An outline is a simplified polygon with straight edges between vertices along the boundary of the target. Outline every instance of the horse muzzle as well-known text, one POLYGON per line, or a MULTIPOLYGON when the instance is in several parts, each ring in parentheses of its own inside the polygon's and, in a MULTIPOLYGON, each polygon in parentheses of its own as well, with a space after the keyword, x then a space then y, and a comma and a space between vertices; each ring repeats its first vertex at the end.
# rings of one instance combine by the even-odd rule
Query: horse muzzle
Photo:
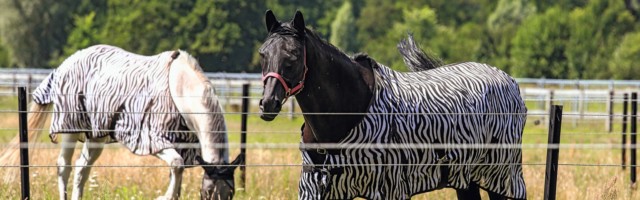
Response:
POLYGON ((225 166, 206 166, 211 164, 204 161, 200 156, 196 156, 196 160, 201 164, 204 170, 201 192, 201 199, 206 200, 232 200, 235 192, 234 173, 235 169, 239 166, 245 164, 245 155, 241 153, 238 155, 234 161, 225 166))
POLYGON ((263 98, 260 102, 260 108, 261 112, 262 112, 260 116, 262 120, 268 121, 272 121, 278 114, 281 110, 282 106, 282 101, 278 100, 272 98, 268 99, 263 98))

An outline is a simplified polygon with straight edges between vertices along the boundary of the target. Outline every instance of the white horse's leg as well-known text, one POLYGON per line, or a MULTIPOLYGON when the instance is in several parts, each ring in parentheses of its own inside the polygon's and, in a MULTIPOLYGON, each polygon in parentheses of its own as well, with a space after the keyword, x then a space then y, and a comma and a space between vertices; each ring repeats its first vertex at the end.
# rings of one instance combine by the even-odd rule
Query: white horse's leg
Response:
POLYGON ((169 186, 164 196, 157 198, 160 199, 178 199, 180 195, 182 176, 184 168, 184 161, 182 157, 178 153, 175 149, 165 149, 154 155, 167 162, 170 167, 171 176, 169 186))
POLYGON ((60 153, 57 160, 58 172, 58 179, 59 195, 61 200, 66 199, 67 195, 67 185, 69 178, 70 173, 72 168, 71 167, 71 159, 73 155, 78 137, 78 134, 59 134, 61 141, 60 145, 61 145, 60 153))
POLYGON ((88 179, 91 167, 87 165, 93 165, 102 152, 104 143, 108 137, 103 138, 87 139, 84 144, 82 151, 75 164, 75 173, 73 189, 72 198, 74 200, 82 198, 83 190, 85 184, 87 179, 88 179))

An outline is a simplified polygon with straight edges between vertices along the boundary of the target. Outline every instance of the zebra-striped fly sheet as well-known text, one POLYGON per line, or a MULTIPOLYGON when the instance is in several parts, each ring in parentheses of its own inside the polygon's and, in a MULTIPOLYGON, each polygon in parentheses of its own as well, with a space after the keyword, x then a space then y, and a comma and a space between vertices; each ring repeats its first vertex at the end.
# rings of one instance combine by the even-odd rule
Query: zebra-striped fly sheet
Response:
MULTIPOLYGON (((91 130, 86 132, 86 136, 90 138, 111 137, 113 142, 120 142, 126 146, 134 153, 140 155, 147 155, 154 154, 165 148, 173 148, 172 142, 199 143, 197 135, 189 132, 187 127, 172 99, 169 87, 169 66, 173 52, 166 52, 152 56, 143 56, 127 52, 118 48, 104 45, 100 45, 81 50, 67 59, 59 68, 55 69, 43 83, 33 92, 34 102, 40 104, 53 103, 53 111, 50 133, 53 141, 58 133, 75 133, 79 130, 91 130), (167 134, 167 130, 184 131, 167 134), (160 111, 164 114, 152 114, 160 111)), ((195 156, 200 154, 199 149, 185 149, 180 153, 185 159, 185 163, 194 163, 195 156)))
MULTIPOLYGON (((183 170, 186 166, 203 165, 204 171, 201 193, 202 198, 220 197, 232 199, 234 186, 233 179, 234 166, 229 166, 227 130, 221 108, 212 86, 195 59, 185 51, 169 51, 150 56, 145 56, 131 53, 117 47, 106 45, 97 45, 76 52, 68 58, 44 80, 33 93, 34 105, 40 111, 46 110, 46 106, 53 106, 50 136, 53 142, 60 136, 63 143, 74 143, 81 139, 87 146, 91 143, 118 142, 124 145, 133 153, 139 155, 154 155, 171 165, 171 177, 168 189, 163 198, 175 199, 179 197, 183 170), (177 148, 179 143, 199 144, 201 148, 177 148)), ((70 168, 68 163, 74 148, 62 148, 58 164, 62 166, 59 174, 60 194, 62 199, 66 198, 66 183, 70 168)), ((88 166, 100 156, 101 148, 85 148, 78 162, 86 162, 88 166)), ((83 169, 75 175, 80 178, 75 185, 72 198, 76 199, 82 196, 83 181, 89 171, 83 169)), ((243 162, 244 155, 240 155, 233 165, 243 162)))
MULTIPOLYGON (((279 72, 285 80, 300 76, 304 67, 300 61, 305 59, 308 70, 304 89, 297 94, 296 98, 305 119, 301 139, 303 143, 334 143, 352 146, 371 144, 390 144, 379 148, 363 148, 325 149, 302 149, 303 167, 299 185, 299 199, 349 199, 360 197, 371 199, 408 199, 417 194, 447 187, 455 188, 460 199, 479 199, 479 188, 487 190, 492 199, 510 198, 526 199, 526 190, 522 170, 522 154, 520 148, 461 148, 451 147, 435 149, 405 148, 381 148, 385 146, 421 144, 453 144, 476 145, 487 144, 520 145, 527 110, 520 95, 519 87, 512 77, 497 68, 485 64, 470 62, 440 66, 441 62, 429 57, 410 38, 409 46, 400 47, 406 63, 416 72, 397 72, 377 62, 365 54, 358 54, 353 57, 348 56, 304 26, 304 19, 299 11, 290 22, 279 22, 270 10, 266 14, 266 25, 269 35, 260 49, 263 63, 274 63, 278 65, 263 65, 263 73, 279 72), (348 113, 339 115, 328 113, 348 113)), ((281 109, 278 105, 285 95, 276 79, 265 79, 262 103, 263 119, 271 121, 281 109)))

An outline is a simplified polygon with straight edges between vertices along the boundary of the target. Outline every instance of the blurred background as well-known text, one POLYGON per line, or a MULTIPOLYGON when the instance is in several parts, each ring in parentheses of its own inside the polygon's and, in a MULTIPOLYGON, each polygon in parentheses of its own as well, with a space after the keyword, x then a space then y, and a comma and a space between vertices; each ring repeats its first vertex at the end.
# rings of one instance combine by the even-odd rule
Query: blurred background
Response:
MULTIPOLYGON (((248 121, 247 185, 245 191, 237 194, 236 199, 296 199, 301 160, 299 148, 300 129, 303 119, 294 99, 289 101, 275 122, 267 123, 259 118, 258 102, 261 97, 262 85, 257 50, 267 35, 263 16, 267 9, 272 9, 280 21, 289 21, 297 10, 302 10, 307 26, 347 53, 366 52, 379 62, 401 71, 407 70, 395 45, 411 31, 421 47, 449 63, 472 61, 487 63, 502 69, 518 79, 523 97, 529 110, 523 141, 523 166, 530 199, 541 199, 544 192, 546 143, 548 136, 548 112, 552 104, 564 105, 562 139, 563 146, 559 157, 558 199, 639 199, 635 182, 630 181, 626 154, 619 152, 629 145, 625 138, 628 108, 630 93, 640 91, 640 0, 349 0, 21 0, 0 0, 0 150, 7 148, 7 142, 18 133, 18 100, 15 89, 19 86, 34 87, 66 58, 77 50, 96 44, 110 44, 138 54, 151 55, 170 50, 183 49, 195 56, 216 88, 217 94, 226 110, 225 119, 228 125, 231 155, 238 154, 241 122, 241 85, 251 83, 250 111, 248 121)), ((167 164, 155 158, 135 156, 127 149, 114 144, 105 150, 91 174, 85 197, 92 199, 149 199, 163 193, 168 182, 167 164)), ((30 149, 33 199, 53 199, 58 196, 55 157, 59 151, 44 133, 35 143, 39 147, 30 149)), ((198 199, 202 172, 200 168, 186 169, 182 189, 183 199, 198 199)), ((20 184, 0 182, 0 199, 18 199, 20 184)), ((454 199, 456 193, 450 189, 418 195, 413 199, 454 199)))
POLYGON ((640 0, 434 0, 414 0, 402 1, 380 0, 269 0, 263 1, 245 0, 30 0, 0 0, 0 68, 54 68, 75 51, 96 44, 111 44, 139 54, 150 55, 173 49, 187 50, 197 57, 206 72, 259 72, 257 49, 266 37, 264 14, 267 9, 272 9, 280 21, 289 21, 296 10, 302 10, 308 27, 318 32, 327 40, 347 53, 366 52, 378 61, 399 70, 406 70, 395 45, 411 31, 423 47, 449 63, 468 61, 484 62, 498 67, 516 77, 566 79, 634 79, 640 75, 640 70, 633 70, 640 60, 640 0))

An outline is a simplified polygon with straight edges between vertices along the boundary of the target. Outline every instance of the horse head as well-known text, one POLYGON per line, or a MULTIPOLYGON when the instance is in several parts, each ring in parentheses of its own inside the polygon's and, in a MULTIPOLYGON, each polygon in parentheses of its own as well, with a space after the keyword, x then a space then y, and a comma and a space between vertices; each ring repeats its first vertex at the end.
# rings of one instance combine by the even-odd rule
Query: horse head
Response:
POLYGON ((297 11, 292 21, 282 23, 278 21, 272 11, 266 11, 266 28, 269 33, 267 38, 260 48, 259 53, 261 57, 261 61, 264 87, 263 93, 263 97, 260 102, 260 106, 262 113, 261 117, 263 120, 270 121, 274 119, 280 111, 282 104, 286 101, 288 97, 298 94, 303 89, 307 70, 306 61, 305 32, 305 23, 301 12, 297 11))
POLYGON ((202 181, 202 187, 200 192, 202 200, 228 200, 233 199, 234 194, 235 190, 234 177, 234 172, 236 168, 240 165, 244 163, 245 158, 244 154, 239 154, 233 162, 229 163, 229 165, 216 166, 203 160, 199 155, 195 158, 204 169, 204 173, 202 181))

